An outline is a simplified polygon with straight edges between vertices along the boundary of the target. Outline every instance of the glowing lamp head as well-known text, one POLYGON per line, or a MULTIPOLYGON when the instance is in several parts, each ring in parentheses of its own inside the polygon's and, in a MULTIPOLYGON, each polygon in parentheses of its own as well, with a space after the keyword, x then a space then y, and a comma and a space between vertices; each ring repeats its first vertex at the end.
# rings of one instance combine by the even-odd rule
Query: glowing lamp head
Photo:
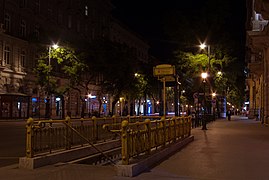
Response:
POLYGON ((204 73, 201 73, 201 77, 204 79, 205 79, 209 76, 208 75, 206 72, 202 72, 204 73))
POLYGON ((52 45, 53 49, 57 49, 59 46, 57 44, 53 44, 55 45, 52 45))
POLYGON ((203 42, 200 46, 201 49, 204 49, 206 46, 203 42))

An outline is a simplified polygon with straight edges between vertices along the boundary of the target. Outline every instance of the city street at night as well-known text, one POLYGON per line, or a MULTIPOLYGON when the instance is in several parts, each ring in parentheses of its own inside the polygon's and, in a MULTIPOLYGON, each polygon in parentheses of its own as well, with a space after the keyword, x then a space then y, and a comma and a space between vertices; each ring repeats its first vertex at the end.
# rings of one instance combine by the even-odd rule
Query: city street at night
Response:
POLYGON ((168 1, 140 0, 4 0, 0 2, 0 176, 0 180, 123 180, 127 179, 150 180, 172 180, 176 179, 207 180, 269 180, 269 85, 269 1, 263 0, 190 0, 186 1, 174 0, 168 1))

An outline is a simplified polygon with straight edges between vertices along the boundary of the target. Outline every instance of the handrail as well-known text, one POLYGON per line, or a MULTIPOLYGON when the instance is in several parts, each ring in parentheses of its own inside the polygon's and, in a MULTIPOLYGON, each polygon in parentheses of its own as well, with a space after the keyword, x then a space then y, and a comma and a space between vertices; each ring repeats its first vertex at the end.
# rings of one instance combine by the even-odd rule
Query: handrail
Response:
POLYGON ((112 164, 116 164, 112 159, 105 154, 104 155, 103 151, 98 148, 86 138, 79 132, 75 129, 69 124, 66 122, 63 123, 68 127, 80 137, 84 140, 96 150, 101 153, 105 158, 106 156, 106 160, 107 158, 112 164))

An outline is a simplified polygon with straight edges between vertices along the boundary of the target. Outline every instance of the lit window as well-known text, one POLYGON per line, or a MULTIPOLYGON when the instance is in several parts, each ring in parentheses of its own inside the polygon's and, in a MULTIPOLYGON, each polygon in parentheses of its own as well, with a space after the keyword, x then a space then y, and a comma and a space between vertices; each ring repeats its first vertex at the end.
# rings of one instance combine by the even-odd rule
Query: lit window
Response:
POLYGON ((86 4, 85 9, 85 16, 88 16, 88 6, 86 4))
POLYGON ((9 14, 5 14, 4 21, 4 29, 8 32, 10 32, 10 20, 11 22, 9 14))
POLYGON ((4 65, 9 64, 10 64, 10 48, 7 44, 4 49, 4 65))

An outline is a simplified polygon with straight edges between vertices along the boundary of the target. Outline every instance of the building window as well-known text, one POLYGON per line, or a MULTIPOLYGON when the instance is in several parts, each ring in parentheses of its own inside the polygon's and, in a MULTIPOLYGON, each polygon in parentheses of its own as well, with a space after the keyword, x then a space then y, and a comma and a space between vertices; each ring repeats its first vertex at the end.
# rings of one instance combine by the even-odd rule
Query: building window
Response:
POLYGON ((10 48, 7 44, 4 49, 4 64, 3 62, 4 65, 9 64, 10 64, 10 48))
POLYGON ((26 37, 26 22, 23 20, 21 20, 20 28, 20 32, 22 37, 26 37))
POLYGON ((77 24, 77 32, 80 32, 80 21, 78 19, 77 24))
POLYGON ((96 39, 95 38, 95 29, 93 27, 92 32, 92 40, 96 39))
POLYGON ((60 10, 58 13, 58 24, 62 24, 63 22, 63 14, 60 10))
POLYGON ((34 11, 37 13, 41 12, 40 11, 40 0, 35 0, 34 4, 35 8, 34 11))
POLYGON ((39 40, 40 33, 39 30, 39 25, 35 25, 34 32, 34 36, 36 40, 39 40))
POLYGON ((88 26, 89 25, 85 24, 85 34, 89 33, 88 32, 88 26))
POLYGON ((25 58, 26 54, 24 50, 22 50, 20 56, 20 65, 21 67, 25 67, 25 58))
POLYGON ((85 9, 85 16, 88 16, 88 6, 86 4, 85 9))
POLYGON ((26 6, 26 0, 20 0, 20 6, 21 8, 25 8, 26 6))
POLYGON ((11 22, 11 18, 10 18, 9 14, 5 14, 4 21, 4 29, 8 32, 10 32, 10 28, 11 30, 10 26, 11 22))
POLYGON ((72 16, 70 15, 68 15, 68 28, 72 28, 72 16))

